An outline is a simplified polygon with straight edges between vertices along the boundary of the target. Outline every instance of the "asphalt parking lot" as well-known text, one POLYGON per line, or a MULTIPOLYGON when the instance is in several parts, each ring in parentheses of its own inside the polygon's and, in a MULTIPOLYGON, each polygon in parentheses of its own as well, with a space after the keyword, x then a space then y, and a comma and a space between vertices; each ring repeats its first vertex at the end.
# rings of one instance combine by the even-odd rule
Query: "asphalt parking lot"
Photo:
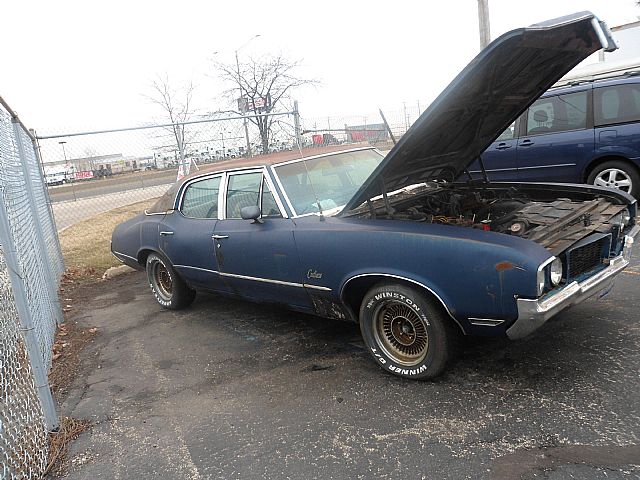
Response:
POLYGON ((192 307, 182 312, 165 312, 153 301, 143 274, 135 272, 77 292, 72 320, 84 327, 98 327, 98 336, 82 353, 82 369, 62 404, 62 414, 92 419, 95 425, 71 445, 68 457, 68 478, 279 479, 413 478, 640 479, 640 316, 639 312, 640 258, 637 251, 631 268, 621 275, 612 294, 562 313, 529 338, 515 342, 502 339, 469 339, 456 363, 436 382, 405 381, 382 372, 362 348, 358 325, 336 322, 210 295, 200 295, 192 307))

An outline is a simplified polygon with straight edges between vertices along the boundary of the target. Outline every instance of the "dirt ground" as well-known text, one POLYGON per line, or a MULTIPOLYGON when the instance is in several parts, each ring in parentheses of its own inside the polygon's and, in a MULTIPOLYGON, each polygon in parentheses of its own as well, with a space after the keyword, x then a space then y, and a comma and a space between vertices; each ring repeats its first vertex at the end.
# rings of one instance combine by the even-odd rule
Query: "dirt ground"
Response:
POLYGON ((621 275, 613 292, 602 300, 582 304, 558 316, 529 338, 514 342, 503 339, 468 340, 460 357, 442 378, 431 382, 406 381, 382 372, 368 357, 355 324, 341 323, 211 295, 199 295, 192 307, 180 312, 163 311, 151 297, 144 273, 137 272, 69 290, 69 332, 95 332, 78 353, 75 374, 58 394, 62 415, 91 421, 91 426, 71 444, 62 475, 69 479, 130 478, 214 479, 274 478, 309 479, 353 478, 622 479, 640 478, 640 336, 638 287, 640 267, 637 253, 629 270, 621 275))

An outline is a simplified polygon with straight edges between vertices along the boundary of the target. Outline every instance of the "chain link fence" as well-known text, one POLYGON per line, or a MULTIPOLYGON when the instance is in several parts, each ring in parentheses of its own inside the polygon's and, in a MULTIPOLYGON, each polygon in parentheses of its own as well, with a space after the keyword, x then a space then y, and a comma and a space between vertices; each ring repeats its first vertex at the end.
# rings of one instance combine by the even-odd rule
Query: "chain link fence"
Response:
POLYGON ((253 115, 241 116, 221 115, 213 117, 196 118, 183 124, 147 125, 138 127, 84 132, 39 132, 38 139, 48 188, 58 229, 62 230, 77 223, 116 208, 161 196, 177 178, 178 170, 185 167, 192 172, 208 164, 240 157, 296 148, 296 111, 268 115, 273 118, 267 145, 263 144, 263 137, 254 122, 257 117, 253 115))
POLYGON ((55 331, 62 317, 58 296, 58 286, 64 267, 53 217, 34 139, 0 97, 0 299, 3 305, 0 314, 0 479, 39 478, 45 468, 47 457, 47 430, 57 429, 58 421, 47 377, 51 362, 55 331))
POLYGON ((161 196, 176 179, 179 169, 184 162, 192 171, 212 163, 239 157, 255 156, 302 147, 324 146, 330 144, 372 144, 384 150, 390 149, 393 144, 392 139, 402 136, 422 111, 419 101, 410 105, 404 104, 401 109, 384 112, 389 125, 386 126, 379 112, 367 115, 351 115, 311 118, 300 116, 296 107, 290 112, 270 113, 271 127, 267 135, 262 134, 256 125, 257 115, 236 116, 223 114, 192 119, 184 124, 146 125, 138 127, 84 132, 39 132, 38 139, 43 160, 45 175, 58 229, 63 229, 116 208, 161 196))

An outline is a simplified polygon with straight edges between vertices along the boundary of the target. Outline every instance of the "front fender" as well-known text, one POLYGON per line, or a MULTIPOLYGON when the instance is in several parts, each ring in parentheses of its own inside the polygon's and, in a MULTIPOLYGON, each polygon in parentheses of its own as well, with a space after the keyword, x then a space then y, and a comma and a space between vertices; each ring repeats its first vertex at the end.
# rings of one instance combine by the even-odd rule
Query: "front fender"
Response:
POLYGON ((468 322, 469 318, 513 320, 517 317, 516 297, 533 298, 537 295, 536 280, 538 266, 552 256, 548 251, 533 242, 516 237, 473 229, 443 225, 381 220, 341 219, 334 218, 319 222, 311 228, 296 229, 295 234, 304 271, 311 270, 322 273, 323 285, 331 287, 338 297, 349 282, 357 277, 376 274, 404 279, 422 285, 439 298, 452 316, 461 323, 468 322))

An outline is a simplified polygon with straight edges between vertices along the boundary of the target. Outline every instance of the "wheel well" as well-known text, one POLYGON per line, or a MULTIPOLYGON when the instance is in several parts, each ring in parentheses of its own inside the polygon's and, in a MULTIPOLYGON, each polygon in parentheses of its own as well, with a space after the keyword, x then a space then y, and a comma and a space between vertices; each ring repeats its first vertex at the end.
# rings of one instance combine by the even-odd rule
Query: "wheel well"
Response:
POLYGON ((347 282, 342 292, 342 300, 351 310, 355 314, 355 318, 358 318, 362 301, 366 293, 377 284, 384 283, 394 283, 403 285, 421 292, 427 297, 433 300, 433 304, 442 309, 446 317, 450 319, 455 326, 464 334, 464 330, 458 322, 454 320, 446 306, 440 298, 435 295, 432 291, 420 284, 407 280, 395 277, 390 277, 383 275, 368 275, 355 278, 347 282))
POLYGON ((636 165, 627 158, 622 156, 611 155, 598 158, 592 161, 583 172, 583 183, 588 183, 588 178, 592 171, 600 165, 607 162, 612 161, 621 161, 626 163, 633 167, 637 172, 638 170, 636 165))
POLYGON ((145 250, 141 250, 138 254, 138 262, 143 268, 146 264, 147 259, 149 255, 149 254, 154 253, 152 250, 148 249, 143 249, 145 250))

